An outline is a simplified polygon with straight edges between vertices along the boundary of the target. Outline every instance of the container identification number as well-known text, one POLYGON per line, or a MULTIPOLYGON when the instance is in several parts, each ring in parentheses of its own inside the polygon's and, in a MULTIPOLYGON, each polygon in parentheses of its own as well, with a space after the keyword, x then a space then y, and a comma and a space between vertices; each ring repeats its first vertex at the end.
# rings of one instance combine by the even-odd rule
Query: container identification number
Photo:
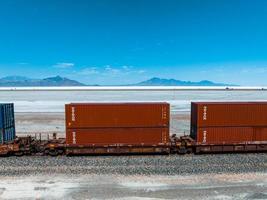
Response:
POLYGON ((203 109, 203 120, 207 120, 207 106, 204 106, 203 109))

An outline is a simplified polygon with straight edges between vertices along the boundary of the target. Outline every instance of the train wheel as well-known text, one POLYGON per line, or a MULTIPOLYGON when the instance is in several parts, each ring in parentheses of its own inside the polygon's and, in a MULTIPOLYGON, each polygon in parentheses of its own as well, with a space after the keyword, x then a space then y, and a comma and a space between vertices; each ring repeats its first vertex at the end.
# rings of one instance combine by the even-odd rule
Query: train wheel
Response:
POLYGON ((186 154, 187 153, 187 149, 183 147, 181 147, 180 149, 179 147, 178 154, 186 154))
POLYGON ((51 156, 58 156, 59 154, 58 150, 54 149, 53 150, 49 150, 48 154, 51 156))
POLYGON ((58 151, 59 155, 63 155, 64 154, 64 150, 60 149, 58 151))

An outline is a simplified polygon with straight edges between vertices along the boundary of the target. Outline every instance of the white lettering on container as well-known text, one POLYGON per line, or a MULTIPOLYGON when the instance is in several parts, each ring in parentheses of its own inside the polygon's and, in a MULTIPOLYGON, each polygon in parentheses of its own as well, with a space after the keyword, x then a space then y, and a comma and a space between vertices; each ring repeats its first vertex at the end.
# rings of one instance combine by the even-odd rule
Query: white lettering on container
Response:
POLYGON ((203 109, 203 120, 207 120, 207 106, 204 106, 203 109))
POLYGON ((75 121, 75 107, 72 107, 71 110, 72 114, 71 112, 71 117, 72 121, 75 121))
POLYGON ((207 131, 205 129, 203 132, 203 143, 206 143, 207 137, 207 131))
POLYGON ((76 132, 72 132, 73 136, 73 144, 76 144, 76 132))

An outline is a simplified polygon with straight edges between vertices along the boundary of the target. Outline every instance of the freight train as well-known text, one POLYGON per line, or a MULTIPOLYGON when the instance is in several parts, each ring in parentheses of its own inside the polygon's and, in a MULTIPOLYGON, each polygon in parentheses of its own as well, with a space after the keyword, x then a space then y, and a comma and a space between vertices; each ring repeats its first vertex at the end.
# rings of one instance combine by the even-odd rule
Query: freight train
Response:
POLYGON ((111 155, 132 154, 181 154, 192 153, 197 154, 202 153, 267 152, 267 102, 191 102, 191 126, 189 135, 181 136, 174 134, 170 135, 169 127, 170 125, 170 105, 167 103, 151 103, 78 103, 65 105, 66 133, 66 138, 58 138, 55 132, 53 138, 42 140, 32 136, 22 137, 15 135, 15 129, 14 104, 0 104, 0 155, 5 156, 12 155, 16 156, 29 155, 49 155, 53 156, 62 155, 103 155, 107 154, 111 155))

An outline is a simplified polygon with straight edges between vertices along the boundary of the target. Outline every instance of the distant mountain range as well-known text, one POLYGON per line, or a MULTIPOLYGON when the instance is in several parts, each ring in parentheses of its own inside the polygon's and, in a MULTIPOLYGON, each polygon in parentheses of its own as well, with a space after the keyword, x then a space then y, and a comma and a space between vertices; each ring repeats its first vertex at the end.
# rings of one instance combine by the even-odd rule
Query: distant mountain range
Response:
POLYGON ((9 76, 0 79, 0 86, 11 87, 18 87, 37 86, 84 86, 86 85, 77 81, 66 78, 61 77, 59 76, 46 78, 44 79, 33 79, 25 77, 19 76, 9 76))
POLYGON ((198 82, 184 81, 172 79, 163 79, 155 77, 148 80, 135 84, 135 85, 140 86, 237 86, 237 85, 221 83, 216 83, 211 81, 205 80, 200 81, 198 82))
MULTIPOLYGON (((59 76, 52 77, 41 79, 33 79, 21 76, 6 76, 8 77, 0 78, 0 87, 23 87, 44 86, 86 86, 86 84, 81 83, 77 81, 66 78, 59 76)), ((198 82, 184 81, 172 79, 166 79, 156 78, 156 77, 139 83, 128 85, 126 86, 237 86, 232 84, 219 83, 215 83, 211 81, 205 80, 198 82)), ((96 86, 98 85, 93 85, 96 86)))

